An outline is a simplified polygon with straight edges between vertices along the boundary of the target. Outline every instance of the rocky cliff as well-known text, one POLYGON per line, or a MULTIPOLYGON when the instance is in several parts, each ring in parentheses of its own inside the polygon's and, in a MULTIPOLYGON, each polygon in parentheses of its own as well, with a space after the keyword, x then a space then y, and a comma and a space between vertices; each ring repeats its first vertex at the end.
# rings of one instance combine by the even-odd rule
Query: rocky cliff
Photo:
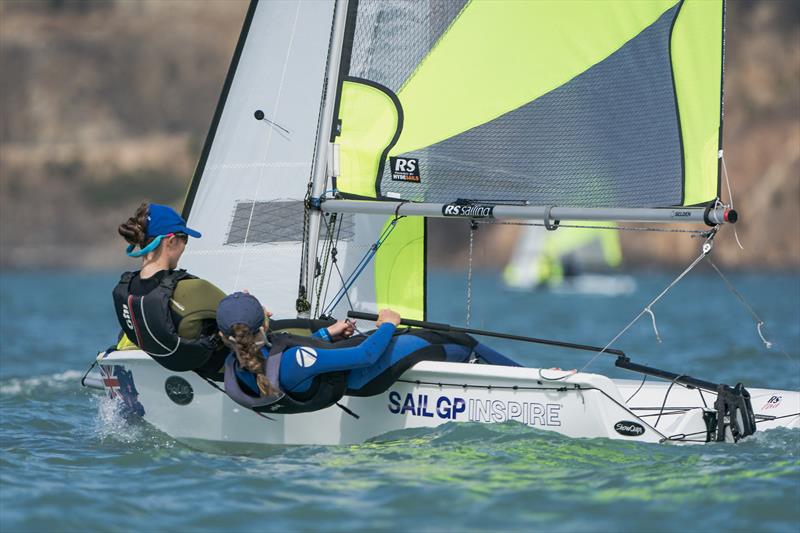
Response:
MULTIPOLYGON (((0 267, 39 266, 117 266, 121 261, 121 244, 114 229, 143 198, 180 206, 214 109, 248 2, 238 0, 172 1, 5 1, 0 6, 0 267)), ((800 268, 800 3, 732 1, 728 4, 724 139, 726 161, 742 221, 737 227, 745 251, 739 251, 728 229, 720 238, 715 257, 728 266, 759 268, 800 268)), ((685 264, 697 251, 697 242, 679 234, 623 233, 627 266, 685 264)), ((518 227, 494 225, 478 232, 476 264, 498 268, 508 258, 518 227)), ((463 265, 464 245, 438 231, 431 237, 442 244, 436 262, 463 265)))

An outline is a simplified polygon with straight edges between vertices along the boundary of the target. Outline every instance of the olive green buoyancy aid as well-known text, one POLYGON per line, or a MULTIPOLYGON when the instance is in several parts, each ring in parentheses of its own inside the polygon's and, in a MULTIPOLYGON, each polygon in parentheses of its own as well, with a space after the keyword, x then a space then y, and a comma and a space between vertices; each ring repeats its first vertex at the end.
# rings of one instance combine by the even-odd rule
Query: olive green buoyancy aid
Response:
POLYGON ((220 367, 224 359, 214 354, 225 354, 225 349, 216 333, 214 322, 217 303, 224 297, 224 293, 212 285, 189 274, 184 270, 176 270, 166 274, 157 287, 145 295, 134 295, 130 293, 130 283, 139 272, 125 272, 113 292, 115 309, 120 326, 126 336, 161 365, 172 371, 185 371, 199 369, 205 365, 220 367), (179 319, 176 328, 173 315, 179 319))

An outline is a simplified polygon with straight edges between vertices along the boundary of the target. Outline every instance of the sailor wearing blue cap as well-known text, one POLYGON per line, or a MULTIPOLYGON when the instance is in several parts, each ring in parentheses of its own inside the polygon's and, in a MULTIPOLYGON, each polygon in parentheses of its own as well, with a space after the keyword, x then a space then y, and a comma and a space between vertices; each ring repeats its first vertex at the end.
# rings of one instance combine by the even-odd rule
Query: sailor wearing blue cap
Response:
POLYGON ((227 351, 216 336, 216 308, 225 293, 208 282, 176 268, 190 237, 199 238, 201 233, 188 227, 185 220, 169 206, 143 203, 132 217, 118 227, 118 231, 128 244, 126 255, 141 258, 141 270, 124 273, 113 292, 115 310, 123 331, 116 349, 142 349, 167 368, 177 371, 194 370, 213 376, 220 370, 227 351))
POLYGON ((184 247, 178 246, 173 246, 173 253, 169 254, 170 268, 175 268, 189 237, 200 238, 201 233, 187 227, 183 218, 174 210, 168 206, 156 204, 143 204, 137 214, 126 223, 120 226, 119 233, 130 243, 125 253, 131 257, 141 257, 156 250, 163 239, 174 239, 179 242, 183 243, 184 247), (143 209, 146 205, 146 222, 142 226, 140 216, 144 213, 143 209), (135 251, 137 244, 140 249, 135 251))

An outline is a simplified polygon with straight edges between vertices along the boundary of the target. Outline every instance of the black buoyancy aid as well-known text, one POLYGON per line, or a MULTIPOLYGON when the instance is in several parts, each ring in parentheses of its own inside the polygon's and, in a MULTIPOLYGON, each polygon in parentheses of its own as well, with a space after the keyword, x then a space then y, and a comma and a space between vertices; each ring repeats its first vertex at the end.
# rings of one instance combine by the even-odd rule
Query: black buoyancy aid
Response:
POLYGON ((280 392, 268 397, 256 396, 245 391, 236 374, 239 365, 235 355, 230 353, 225 363, 224 376, 225 391, 232 400, 241 405, 258 412, 267 412, 279 414, 293 414, 316 411, 332 406, 343 397, 347 389, 347 371, 340 371, 325 373, 315 376, 308 390, 301 393, 292 393, 282 390, 279 385, 280 363, 283 351, 298 346, 326 349, 356 344, 364 339, 358 339, 354 342, 341 341, 333 344, 313 338, 284 333, 273 333, 269 335, 271 346, 266 363, 266 377, 273 389, 280 392))
POLYGON ((236 402, 243 406, 258 412, 270 412, 278 414, 292 414, 320 410, 336 404, 344 395, 365 397, 381 394, 394 384, 399 376, 420 361, 445 361, 445 353, 442 344, 450 343, 461 344, 473 348, 477 342, 471 337, 464 334, 439 332, 415 329, 395 332, 395 335, 409 334, 422 338, 432 344, 409 354, 358 390, 347 389, 348 370, 321 374, 315 377, 309 389, 302 393, 290 393, 281 389, 279 385, 280 362, 282 353, 289 348, 300 346, 324 349, 339 348, 356 345, 364 341, 364 337, 355 337, 337 342, 332 344, 318 339, 284 333, 274 333, 269 336, 272 344, 266 363, 266 376, 272 388, 281 392, 269 397, 256 396, 245 391, 235 373, 239 366, 234 354, 229 355, 225 363, 224 380, 226 393, 236 402))
POLYGON ((125 334, 157 362, 171 371, 186 371, 198 369, 206 363, 221 343, 215 335, 206 335, 190 340, 179 336, 170 311, 169 303, 178 281, 195 278, 184 270, 176 270, 166 274, 157 287, 145 295, 130 295, 130 283, 139 272, 124 272, 113 292, 113 298, 118 321, 125 334))

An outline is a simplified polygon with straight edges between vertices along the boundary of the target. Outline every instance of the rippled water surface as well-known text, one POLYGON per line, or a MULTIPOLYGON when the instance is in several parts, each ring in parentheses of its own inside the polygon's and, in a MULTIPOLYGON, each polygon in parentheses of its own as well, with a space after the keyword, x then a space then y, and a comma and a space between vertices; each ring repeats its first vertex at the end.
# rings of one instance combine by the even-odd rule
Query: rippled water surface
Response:
MULTIPOLYGON (((110 303, 113 274, 3 274, 0 280, 0 531, 248 530, 477 530, 636 531, 687 530, 798 531, 800 527, 800 430, 772 430, 733 445, 673 446, 590 439, 571 439, 513 424, 450 424, 434 429, 400 431, 364 444, 344 447, 298 446, 255 449, 237 455, 200 451, 184 446, 151 427, 120 420, 108 400, 80 388, 77 381, 96 351, 110 344, 117 330, 110 303)), ((654 308, 663 342, 656 342, 650 320, 640 322, 617 344, 636 360, 712 380, 769 388, 800 389, 800 278, 793 276, 733 276, 733 280, 766 321, 765 334, 785 353, 764 348, 750 316, 716 278, 701 272, 690 276, 654 308)), ((640 276, 635 294, 618 298, 505 291, 493 275, 477 275, 473 287, 472 326, 601 345, 613 337, 669 279, 664 276, 640 276)), ((464 324, 463 276, 433 273, 432 319, 464 324)), ((580 368, 592 356, 505 342, 488 342, 527 364, 580 368)), ((627 377, 602 358, 592 365, 592 371, 627 377)))

